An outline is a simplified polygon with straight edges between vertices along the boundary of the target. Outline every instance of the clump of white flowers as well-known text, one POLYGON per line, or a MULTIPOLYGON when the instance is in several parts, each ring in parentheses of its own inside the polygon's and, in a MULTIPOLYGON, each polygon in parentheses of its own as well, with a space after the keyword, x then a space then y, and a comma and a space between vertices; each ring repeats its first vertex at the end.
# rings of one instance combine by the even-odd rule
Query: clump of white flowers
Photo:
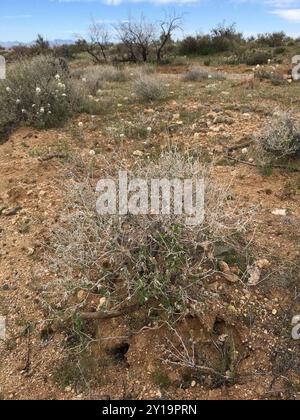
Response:
POLYGON ((17 63, 12 63, 8 66, 6 79, 0 82, 0 122, 16 121, 16 125, 23 124, 40 128, 50 128, 63 125, 68 118, 73 114, 87 109, 89 113, 92 107, 86 95, 89 93, 87 84, 80 80, 70 77, 66 73, 64 68, 60 68, 54 58, 49 56, 39 56, 34 58, 20 59, 17 63))

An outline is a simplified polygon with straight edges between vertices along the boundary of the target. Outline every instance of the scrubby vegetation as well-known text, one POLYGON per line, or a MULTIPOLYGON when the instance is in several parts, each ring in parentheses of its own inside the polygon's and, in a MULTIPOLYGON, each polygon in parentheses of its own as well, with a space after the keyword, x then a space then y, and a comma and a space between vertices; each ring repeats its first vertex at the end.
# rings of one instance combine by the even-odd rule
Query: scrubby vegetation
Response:
MULTIPOLYGON (((1 398, 94 399, 194 399, 250 399, 299 399, 300 360, 297 341, 291 339, 291 321, 299 311, 299 180, 300 132, 298 109, 300 86, 292 76, 291 57, 299 48, 299 40, 292 40, 281 33, 261 35, 248 40, 232 26, 221 25, 208 34, 173 40, 181 21, 176 18, 154 28, 144 19, 113 28, 122 36, 118 44, 112 42, 106 29, 94 24, 88 38, 73 45, 53 48, 40 36, 32 47, 21 46, 5 52, 8 63, 8 78, 0 83, 0 258, 0 316, 8 316, 7 338, 0 342, 2 361, 0 372, 1 398), (186 224, 187 214, 133 214, 105 216, 97 214, 96 184, 101 179, 118 179, 119 169, 126 170, 129 178, 182 180, 205 178, 204 219, 194 225, 186 224)), ((170 186, 171 205, 175 188, 170 186)))
POLYGON ((85 109, 87 101, 87 92, 83 83, 76 81, 69 77, 68 71, 61 66, 60 62, 49 56, 41 56, 33 58, 21 60, 8 66, 7 79, 0 82, 0 126, 17 126, 24 124, 40 128, 48 128, 60 126, 71 116, 85 109))
POLYGON ((256 147, 258 156, 261 161, 268 164, 288 158, 294 158, 300 154, 300 123, 298 117, 284 113, 277 113, 264 129, 256 136, 256 147))
POLYGON ((135 82, 135 86, 134 87, 136 96, 140 99, 144 101, 154 101, 159 99, 163 96, 164 92, 164 88, 162 82, 159 77, 152 75, 146 75, 140 74, 135 82))
POLYGON ((62 57, 69 60, 74 60, 85 55, 95 64, 143 63, 169 64, 185 57, 222 57, 223 61, 231 64, 266 65, 270 59, 280 62, 284 54, 290 50, 295 52, 300 40, 289 37, 283 32, 260 34, 248 38, 238 31, 235 24, 227 25, 223 22, 211 30, 208 34, 190 35, 182 39, 174 41, 175 33, 181 30, 183 19, 181 15, 172 14, 166 16, 163 20, 156 22, 147 21, 144 17, 135 20, 131 19, 111 28, 100 23, 94 22, 90 25, 87 37, 78 39, 74 44, 51 47, 49 42, 40 35, 32 46, 17 45, 5 54, 9 60, 15 60, 20 58, 37 56, 41 54, 52 54, 56 57, 62 57))
MULTIPOLYGON (((186 225, 186 215, 178 216, 149 215, 141 216, 128 215, 120 220, 118 216, 101 216, 96 213, 94 189, 90 182, 75 184, 67 197, 68 207, 71 213, 63 220, 63 226, 55 231, 52 241, 54 249, 50 256, 50 260, 60 280, 50 285, 48 289, 50 298, 55 300, 51 304, 52 310, 59 308, 59 314, 63 308, 69 316, 80 307, 84 308, 84 304, 71 306, 80 290, 86 292, 86 301, 90 292, 97 292, 106 297, 106 306, 112 309, 124 304, 159 305, 166 313, 169 321, 185 312, 190 298, 202 299, 202 283, 215 275, 218 270, 218 259, 213 257, 216 253, 216 247, 224 246, 233 249, 235 253, 243 253, 244 242, 239 239, 247 232, 251 218, 251 209, 246 212, 231 205, 227 197, 227 186, 218 185, 211 177, 208 168, 193 158, 174 152, 163 156, 156 162, 143 164, 128 176, 142 177, 149 181, 153 179, 195 179, 195 174, 205 180, 206 187, 205 198, 205 221, 191 226, 186 225)), ((118 175, 111 170, 104 177, 110 178, 118 175)))
POLYGON ((189 70, 189 71, 185 73, 183 77, 185 81, 191 81, 189 82, 196 81, 201 81, 209 79, 221 80, 225 80, 226 76, 220 72, 210 72, 198 67, 194 67, 189 70))

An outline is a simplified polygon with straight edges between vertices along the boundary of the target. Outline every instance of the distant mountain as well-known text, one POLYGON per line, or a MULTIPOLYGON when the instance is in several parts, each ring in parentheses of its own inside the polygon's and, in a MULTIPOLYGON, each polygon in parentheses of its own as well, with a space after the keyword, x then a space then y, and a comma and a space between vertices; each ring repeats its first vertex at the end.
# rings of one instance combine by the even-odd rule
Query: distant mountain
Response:
POLYGON ((20 45, 21 43, 17 41, 11 42, 10 41, 6 42, 1 42, 0 40, 0 46, 1 46, 8 49, 16 45, 20 45))
MULTIPOLYGON (((14 46, 20 45, 24 45, 29 46, 34 44, 34 41, 30 42, 10 41, 0 41, 0 46, 3 46, 4 48, 9 49, 13 47, 14 46)), ((75 41, 73 40, 66 40, 60 39, 56 39, 49 42, 52 48, 54 46, 66 45, 70 45, 74 44, 75 41)))
POLYGON ((71 45, 75 43, 77 41, 73 40, 66 40, 60 39, 56 39, 52 41, 49 41, 51 46, 69 45, 71 45))

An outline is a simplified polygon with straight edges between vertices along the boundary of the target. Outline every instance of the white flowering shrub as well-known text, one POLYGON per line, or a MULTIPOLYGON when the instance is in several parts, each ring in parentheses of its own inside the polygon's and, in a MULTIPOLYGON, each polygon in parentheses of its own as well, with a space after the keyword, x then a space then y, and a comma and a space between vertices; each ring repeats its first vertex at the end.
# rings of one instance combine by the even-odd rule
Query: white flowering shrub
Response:
POLYGON ((74 113, 83 110, 87 99, 84 84, 77 81, 73 81, 62 67, 58 64, 54 58, 46 56, 40 56, 32 59, 22 60, 15 63, 8 67, 7 75, 7 79, 0 82, 0 126, 8 123, 25 124, 39 128, 48 128, 60 126, 74 113))

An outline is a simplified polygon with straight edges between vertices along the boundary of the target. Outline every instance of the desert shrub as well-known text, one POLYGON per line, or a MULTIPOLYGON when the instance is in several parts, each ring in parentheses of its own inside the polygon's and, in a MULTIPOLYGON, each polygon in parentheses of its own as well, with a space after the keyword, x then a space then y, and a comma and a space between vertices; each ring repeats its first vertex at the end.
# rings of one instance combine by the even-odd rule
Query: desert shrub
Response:
POLYGON ((215 52, 219 52, 234 51, 239 45, 243 43, 243 36, 241 33, 237 32, 235 24, 230 25, 225 27, 225 24, 219 24, 217 27, 212 29, 211 33, 211 37, 213 48, 215 52))
POLYGON ((129 76, 125 70, 116 67, 111 65, 95 65, 93 66, 89 66, 85 68, 79 68, 72 71, 72 76, 84 82, 88 90, 91 95, 96 95, 98 90, 102 89, 105 82, 123 82, 127 80, 129 76))
POLYGON ((141 74, 150 75, 154 75, 156 72, 156 67, 155 65, 146 63, 147 64, 133 65, 129 65, 125 66, 124 70, 128 78, 135 80, 140 77, 141 74))
POLYGON ((164 93, 164 88, 161 80, 158 76, 150 75, 140 74, 134 84, 134 90, 135 94, 140 100, 148 102, 157 100, 163 97, 164 93))
POLYGON ((198 43, 197 38, 192 36, 189 36, 187 37, 181 41, 180 46, 180 52, 181 54, 192 55, 199 53, 198 47, 198 43))
POLYGON ((190 82, 193 81, 200 81, 210 79, 220 80, 224 80, 226 78, 225 75, 220 72, 210 72, 199 67, 193 67, 193 68, 183 75, 183 79, 190 82))
POLYGON ((245 56, 245 61, 247 65, 263 65, 268 63, 268 61, 271 57, 271 56, 268 52, 262 51, 253 51, 245 56))
POLYGON ((188 55, 204 55, 202 56, 211 55, 217 53, 231 51, 235 51, 240 45, 244 43, 242 34, 236 31, 235 25, 225 26, 224 24, 220 24, 215 28, 213 28, 209 34, 199 35, 195 37, 189 36, 182 40, 180 44, 180 53, 188 55))
POLYGON ((273 32, 275 33, 270 33, 262 34, 258 35, 257 42, 259 44, 271 47, 280 47, 285 45, 289 39, 285 33, 283 32, 273 32))
POLYGON ((260 80, 268 80, 274 85, 280 85, 286 83, 286 81, 282 75, 276 72, 263 69, 259 68, 261 69, 257 69, 254 74, 255 78, 259 79, 260 80))
POLYGON ((41 56, 33 58, 21 60, 8 66, 7 79, 0 82, 0 126, 12 122, 18 124, 25 124, 40 128, 48 128, 62 125, 72 113, 78 112, 83 105, 86 98, 85 92, 83 86, 79 87, 68 75, 63 67, 61 67, 60 62, 49 56, 41 56))
POLYGON ((173 65, 178 66, 184 66, 188 65, 188 61, 186 56, 177 56, 173 58, 172 63, 173 65))
POLYGON ((209 77, 209 72, 202 69, 200 68, 194 67, 191 69, 186 73, 185 73, 183 77, 185 81, 198 81, 207 80, 209 77))
POLYGON ((276 55, 280 55, 285 53, 286 51, 286 47, 278 47, 274 49, 274 54, 276 55))
POLYGON ((294 157, 300 153, 300 126, 299 119, 289 114, 281 113, 283 114, 276 115, 260 133, 256 135, 256 147, 258 159, 265 164, 269 164, 275 161, 289 157, 294 157))
MULTIPOLYGON (((197 225, 186 225, 186 215, 155 215, 150 211, 148 215, 105 216, 97 214, 95 189, 92 180, 71 184, 66 199, 69 214, 65 214, 54 229, 49 252, 52 270, 56 273, 56 281, 50 283, 44 296, 53 311, 59 309, 70 315, 81 308, 88 308, 88 295, 90 291, 106 297, 106 308, 115 308, 126 302, 127 304, 154 305, 169 315, 184 313, 190 297, 194 301, 201 299, 203 283, 216 274, 217 264, 216 249, 223 246, 227 249, 233 248, 239 252, 244 249, 241 235, 246 231, 251 212, 244 213, 228 199, 228 188, 215 182, 209 170, 194 157, 184 156, 175 152, 162 156, 154 163, 148 162, 142 164, 128 174, 129 179, 139 177, 148 180, 149 185, 151 179, 186 179, 205 178, 205 212, 204 221, 197 225), (76 297, 81 289, 86 298, 79 302, 76 297)), ((117 168, 104 174, 104 178, 118 179, 117 168)))
POLYGON ((211 35, 199 35, 195 37, 189 36, 181 41, 179 50, 181 54, 188 55, 200 55, 204 56, 211 55, 217 52, 215 47, 213 43, 211 35))

